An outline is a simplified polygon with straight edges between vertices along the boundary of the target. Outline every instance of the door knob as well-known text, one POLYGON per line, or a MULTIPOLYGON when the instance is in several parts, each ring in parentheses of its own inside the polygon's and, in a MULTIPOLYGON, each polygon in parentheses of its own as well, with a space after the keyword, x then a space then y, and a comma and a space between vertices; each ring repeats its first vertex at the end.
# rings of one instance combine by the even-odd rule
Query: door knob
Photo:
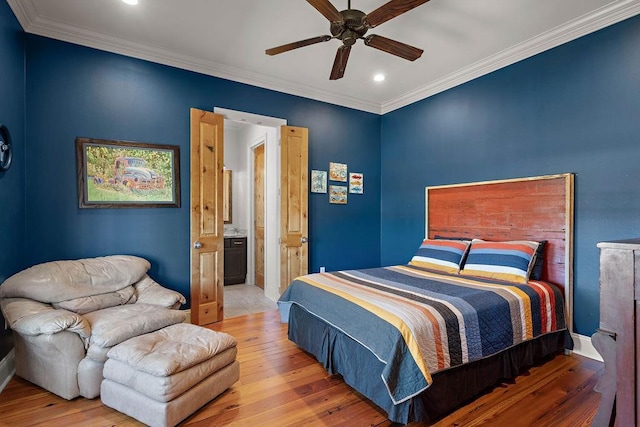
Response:
POLYGON ((304 237, 301 237, 301 243, 303 244, 308 242, 308 238, 306 236, 302 236, 304 237))
POLYGON ((200 241, 196 241, 193 246, 195 249, 199 249, 202 248, 203 245, 202 244, 200 241))

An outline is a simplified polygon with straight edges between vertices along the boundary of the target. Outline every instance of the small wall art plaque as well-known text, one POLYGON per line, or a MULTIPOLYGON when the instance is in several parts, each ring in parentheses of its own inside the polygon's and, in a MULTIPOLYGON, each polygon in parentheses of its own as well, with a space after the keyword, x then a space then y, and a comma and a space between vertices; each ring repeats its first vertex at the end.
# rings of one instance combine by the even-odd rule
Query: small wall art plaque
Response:
POLYGON ((332 181, 347 182, 347 164, 338 163, 330 162, 329 179, 332 181))
POLYGON ((363 194, 363 174, 361 173, 349 173, 349 192, 355 194, 363 194))
POLYGON ((331 185, 329 192, 329 202, 333 204, 347 204, 347 186, 331 185))
POLYGON ((311 193, 327 193, 327 171, 313 170, 311 172, 311 193))

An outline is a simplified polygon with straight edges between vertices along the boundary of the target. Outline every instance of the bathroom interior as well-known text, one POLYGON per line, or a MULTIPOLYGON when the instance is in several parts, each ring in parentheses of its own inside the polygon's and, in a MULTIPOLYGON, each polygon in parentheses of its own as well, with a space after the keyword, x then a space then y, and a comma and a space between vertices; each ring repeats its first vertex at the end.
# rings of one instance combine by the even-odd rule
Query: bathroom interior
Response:
POLYGON ((277 309, 276 296, 265 293, 264 278, 264 244, 260 242, 260 237, 265 232, 259 228, 269 224, 264 215, 255 212, 265 212, 265 171, 270 165, 264 162, 266 144, 272 139, 273 128, 231 120, 225 120, 224 129, 224 140, 223 205, 224 233, 224 284, 225 318, 229 318, 277 309))

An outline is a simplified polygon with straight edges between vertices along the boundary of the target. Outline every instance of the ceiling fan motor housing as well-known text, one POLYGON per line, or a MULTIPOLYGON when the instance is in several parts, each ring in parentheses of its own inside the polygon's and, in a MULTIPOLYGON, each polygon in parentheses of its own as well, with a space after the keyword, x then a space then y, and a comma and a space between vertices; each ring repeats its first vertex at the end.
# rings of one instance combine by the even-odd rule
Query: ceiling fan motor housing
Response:
POLYGON ((330 26, 331 35, 343 41, 344 45, 351 46, 356 42, 358 38, 362 38, 366 33, 368 29, 366 22, 366 15, 364 12, 354 9, 348 9, 339 12, 343 18, 343 23, 336 22, 332 22, 330 26))
POLYGON ((275 55, 303 47, 325 42, 334 39, 342 40, 342 45, 338 48, 330 76, 331 81, 343 78, 351 48, 359 39, 363 39, 365 45, 410 61, 418 59, 422 55, 423 50, 385 37, 374 35, 365 36, 367 31, 416 7, 430 0, 389 0, 369 14, 352 8, 349 0, 347 10, 338 11, 330 0, 306 0, 330 22, 330 35, 317 36, 265 50, 266 55, 275 55))

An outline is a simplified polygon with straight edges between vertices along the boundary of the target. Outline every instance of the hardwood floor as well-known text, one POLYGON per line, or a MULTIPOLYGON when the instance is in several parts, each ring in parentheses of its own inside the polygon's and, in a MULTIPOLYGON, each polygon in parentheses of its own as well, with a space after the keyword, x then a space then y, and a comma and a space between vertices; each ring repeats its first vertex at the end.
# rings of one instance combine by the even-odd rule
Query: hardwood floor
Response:
MULTIPOLYGON (((287 339, 286 325, 280 323, 277 310, 228 319, 211 327, 234 335, 239 341, 240 380, 232 388, 182 422, 186 426, 391 426, 383 412, 348 386, 338 376, 329 376, 313 357, 300 350, 287 339)), ((565 356, 560 355, 542 366, 534 367, 510 384, 502 384, 433 425, 438 426, 588 426, 595 414, 600 395, 593 390, 603 363, 575 355, 565 356)), ((142 425, 128 417, 102 405, 99 399, 90 400, 82 398, 66 401, 15 376, 0 395, 0 426, 137 426, 142 425)))

